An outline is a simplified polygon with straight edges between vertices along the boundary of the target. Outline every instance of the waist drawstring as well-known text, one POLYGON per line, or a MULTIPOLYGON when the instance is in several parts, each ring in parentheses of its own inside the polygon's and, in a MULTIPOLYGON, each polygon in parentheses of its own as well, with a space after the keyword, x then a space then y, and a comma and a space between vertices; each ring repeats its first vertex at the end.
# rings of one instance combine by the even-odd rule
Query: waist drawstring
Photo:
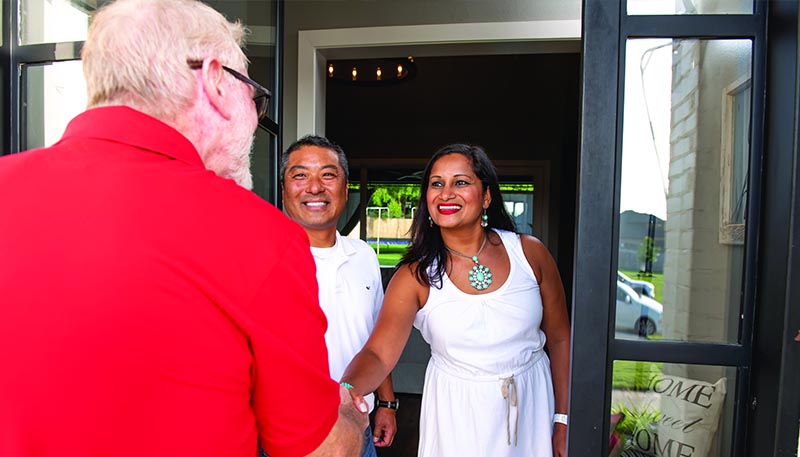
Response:
MULTIPOLYGON (((507 442, 509 446, 511 445, 510 422, 511 407, 517 408, 518 406, 517 388, 513 374, 506 378, 502 378, 502 394, 507 406, 507 442)), ((517 447, 518 429, 518 421, 519 413, 517 410, 515 414, 514 435, 514 446, 517 447)))

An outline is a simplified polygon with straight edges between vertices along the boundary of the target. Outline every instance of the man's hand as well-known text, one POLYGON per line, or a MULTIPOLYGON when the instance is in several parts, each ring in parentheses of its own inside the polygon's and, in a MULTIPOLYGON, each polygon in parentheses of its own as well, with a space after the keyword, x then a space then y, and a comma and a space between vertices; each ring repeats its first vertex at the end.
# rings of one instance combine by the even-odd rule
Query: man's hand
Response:
POLYGON ((351 396, 351 392, 347 388, 340 386, 340 401, 338 418, 333 428, 323 442, 308 457, 350 457, 361 454, 364 448, 364 432, 369 424, 368 407, 361 396, 351 396))
POLYGON ((369 408, 363 397, 354 393, 352 389, 349 389, 343 386, 340 386, 340 398, 341 402, 340 407, 340 411, 352 410, 353 414, 350 416, 355 418, 356 422, 361 428, 362 431, 366 429, 369 425, 369 415, 368 417, 369 408))
POLYGON ((375 447, 387 447, 391 445, 395 436, 397 430, 396 421, 396 411, 389 408, 378 407, 375 411, 375 422, 373 430, 373 439, 375 447))

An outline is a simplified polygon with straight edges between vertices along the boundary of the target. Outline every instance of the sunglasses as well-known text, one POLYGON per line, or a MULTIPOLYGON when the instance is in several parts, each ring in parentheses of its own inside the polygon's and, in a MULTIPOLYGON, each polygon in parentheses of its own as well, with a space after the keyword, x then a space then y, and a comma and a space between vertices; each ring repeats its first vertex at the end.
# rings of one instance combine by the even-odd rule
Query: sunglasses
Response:
MULTIPOLYGON (((266 115, 268 105, 271 98, 271 92, 267 89, 256 82, 233 69, 223 65, 222 68, 237 79, 253 87, 254 89, 253 99, 259 121, 263 119, 266 115)), ((202 61, 196 60, 187 60, 187 63, 191 69, 198 69, 202 68, 202 61)))

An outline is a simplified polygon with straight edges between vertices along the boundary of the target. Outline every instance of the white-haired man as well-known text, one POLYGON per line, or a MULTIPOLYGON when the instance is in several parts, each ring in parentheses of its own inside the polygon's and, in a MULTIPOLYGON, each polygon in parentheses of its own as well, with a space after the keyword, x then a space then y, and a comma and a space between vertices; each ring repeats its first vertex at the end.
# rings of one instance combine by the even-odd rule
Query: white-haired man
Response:
POLYGON ((241 50, 243 28, 195 0, 120 0, 101 9, 93 19, 82 53, 90 108, 72 121, 55 146, 0 158, 0 355, 0 456, 255 456, 259 443, 272 457, 308 455, 358 455, 367 423, 366 404, 357 409, 346 390, 330 379, 324 337, 327 322, 319 306, 307 234, 280 212, 250 192, 249 153, 258 118, 264 115, 269 93, 246 76, 246 59, 241 50), (304 403, 297 403, 295 392, 303 392, 304 403))

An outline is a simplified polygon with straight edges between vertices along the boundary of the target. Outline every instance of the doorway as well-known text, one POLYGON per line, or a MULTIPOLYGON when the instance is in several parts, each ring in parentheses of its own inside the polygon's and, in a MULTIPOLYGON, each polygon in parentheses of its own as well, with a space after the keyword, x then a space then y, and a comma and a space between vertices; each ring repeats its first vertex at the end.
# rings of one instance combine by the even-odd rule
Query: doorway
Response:
MULTIPOLYGON (((427 160, 439 148, 449 143, 464 142, 483 146, 497 167, 504 200, 521 233, 529 233, 541 239, 557 259, 566 290, 571 293, 576 176, 578 141, 580 55, 575 52, 529 54, 413 56, 416 76, 405 81, 382 84, 373 80, 367 82, 329 78, 325 88, 325 135, 343 147, 350 163, 350 215, 339 221, 342 235, 363 238, 378 249, 381 262, 390 258, 390 250, 407 239, 407 232, 397 227, 408 227, 416 205, 399 197, 393 200, 378 196, 377 188, 390 189, 400 186, 416 187, 427 160)), ((398 437, 395 446, 378 452, 382 457, 415 455, 422 384, 430 349, 415 329, 393 374, 395 389, 404 407, 398 414, 398 437)), ((363 59, 327 59, 325 68, 349 74, 355 67, 357 75, 374 74, 376 58, 363 59)), ((393 270, 393 264, 387 264, 385 270, 387 281, 393 270)), ((409 56, 386 55, 402 59, 409 56)))

